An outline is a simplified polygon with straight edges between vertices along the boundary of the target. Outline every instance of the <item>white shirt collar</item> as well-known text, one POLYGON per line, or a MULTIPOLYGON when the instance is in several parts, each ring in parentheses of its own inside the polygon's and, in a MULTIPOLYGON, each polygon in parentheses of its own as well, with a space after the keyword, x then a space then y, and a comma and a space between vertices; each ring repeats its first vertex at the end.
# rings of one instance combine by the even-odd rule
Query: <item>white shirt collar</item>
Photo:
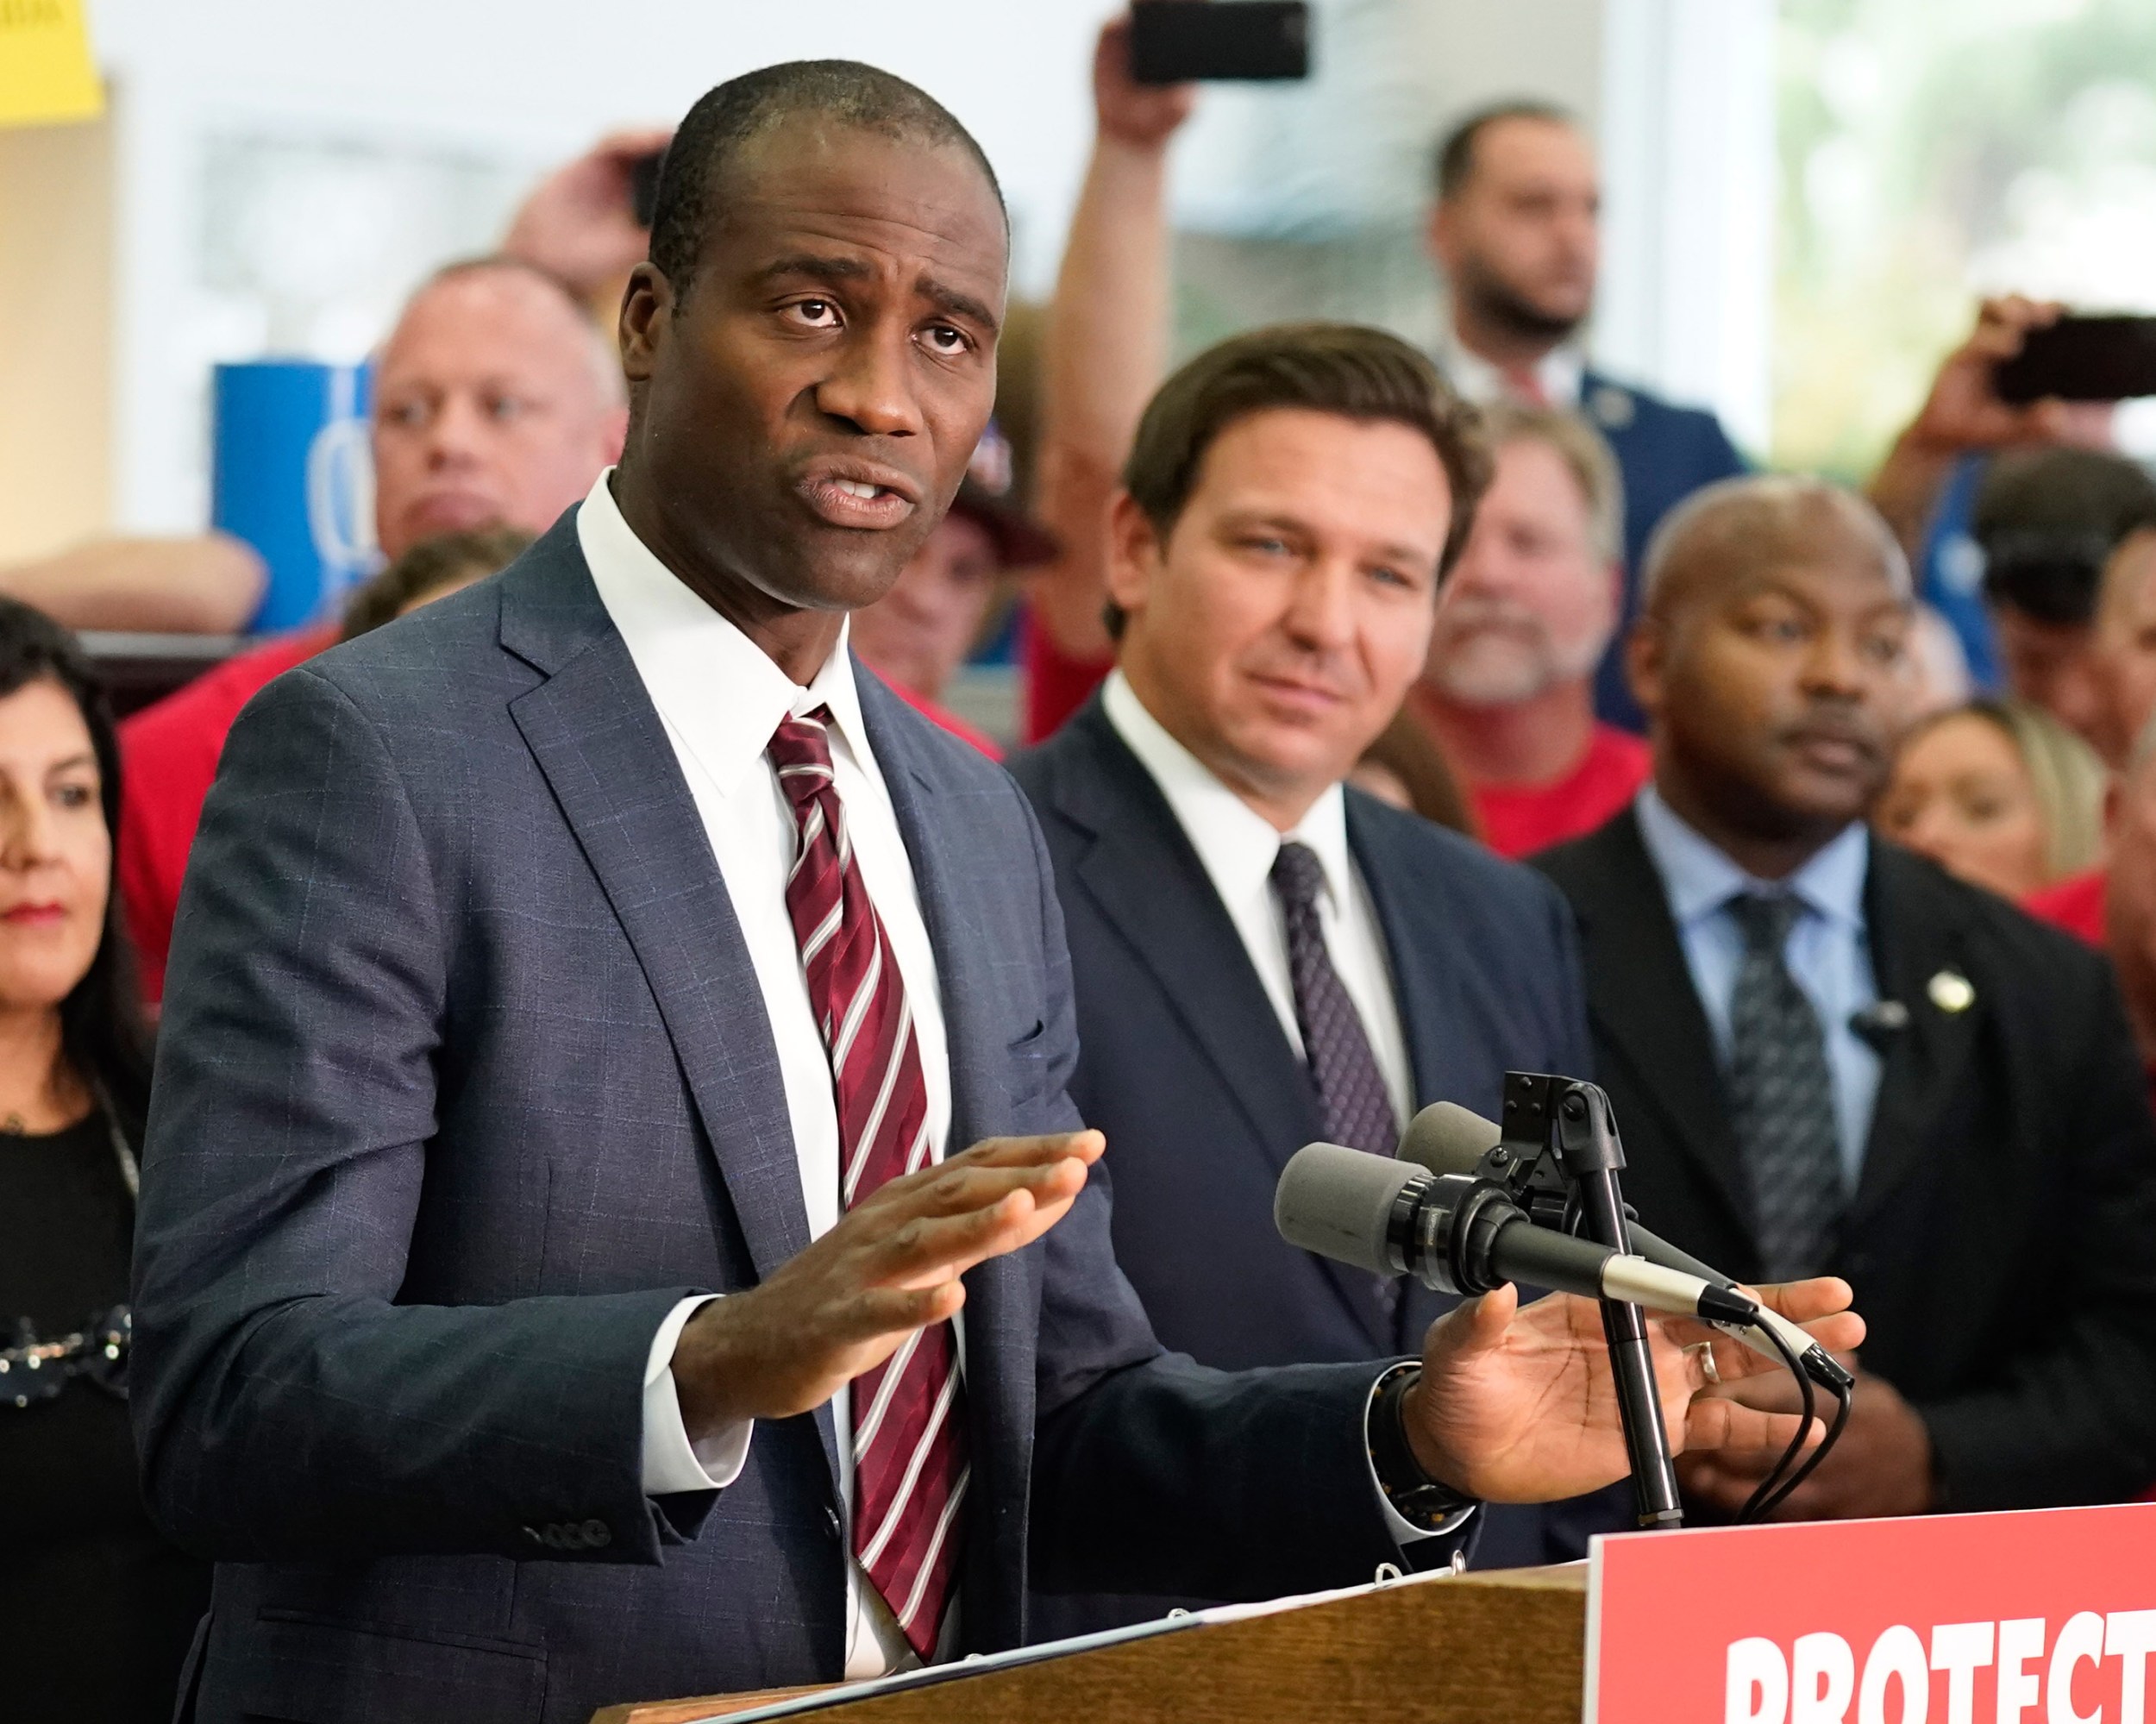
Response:
MULTIPOLYGON (((1437 360, 1459 394, 1471 401, 1482 405, 1515 396, 1517 392, 1500 368, 1466 348, 1449 329, 1437 360)), ((1545 354, 1533 368, 1549 405, 1570 411, 1578 408, 1583 391, 1585 363, 1580 349, 1570 342, 1545 354)))
POLYGON ((655 705, 723 795, 731 798, 760 761, 778 724, 787 716, 829 706, 837 740, 873 772, 849 649, 849 621, 824 664, 805 689, 793 683, 770 657, 672 573, 630 528, 611 494, 611 467, 600 475, 579 511, 577 527, 581 548, 603 602, 642 676, 655 705))
POLYGON ((1108 679, 1102 694, 1105 716, 1158 786, 1224 900, 1231 904, 1247 901, 1269 890, 1269 875, 1282 842, 1301 842, 1317 855, 1323 869, 1326 891, 1337 913, 1347 906, 1353 876, 1344 819, 1344 795, 1337 782, 1325 792, 1293 831, 1283 835, 1217 777, 1146 709, 1119 668, 1108 679))

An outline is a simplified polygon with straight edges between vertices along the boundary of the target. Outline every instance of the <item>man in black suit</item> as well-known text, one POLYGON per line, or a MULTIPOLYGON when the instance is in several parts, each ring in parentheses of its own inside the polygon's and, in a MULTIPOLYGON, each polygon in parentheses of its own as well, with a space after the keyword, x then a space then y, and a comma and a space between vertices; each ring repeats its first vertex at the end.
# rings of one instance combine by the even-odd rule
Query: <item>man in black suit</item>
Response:
MULTIPOLYGON (((1883 777, 1907 680, 1909 574, 1884 523, 1855 497, 1814 481, 1758 478, 1715 486, 1678 511, 1656 542, 1630 672, 1651 722, 1656 777, 1637 804, 1592 836, 1539 859, 1577 912, 1599 1078, 1612 1096, 1629 1161, 1625 1189, 1645 1223, 1740 1278, 1837 1271, 1856 1286, 1871 1322, 1852 1422, 1840 1445, 1785 1510, 1802 1519, 2035 1507, 2127 1497, 2156 1477, 2156 1137, 2115 981, 2101 957, 1866 831, 1861 821, 1883 777)), ((1733 1509, 1756 1482, 1754 1465, 1695 1457, 1683 1472, 1695 1499, 1733 1509)), ((1732 1390, 1768 1406, 1780 1391, 1732 1390)))
MULTIPOLYGON (((1583 1000, 1565 906, 1545 881, 1470 842, 1344 785, 1346 774, 1397 709, 1423 663, 1438 589, 1488 472, 1476 420, 1413 348, 1377 330, 1317 324, 1257 331, 1201 354, 1163 385, 1142 420, 1112 517, 1109 581, 1119 666, 1101 692, 1047 744, 1013 762, 1052 856, 1072 955, 1081 1052, 1071 1096, 1111 1142, 1116 1254, 1166 1345, 1226 1369, 1393 1355, 1449 1303, 1415 1283, 1389 1285, 1284 1244, 1270 1219, 1276 1178, 1296 1148, 1320 1138, 1389 1156, 1407 1119, 1440 1098, 1494 1113, 1507 1069, 1587 1071, 1583 1000)), ((1540 1560, 1536 1520, 1495 1517, 1477 1560, 1540 1560)))
MULTIPOLYGON (((1087 1177, 1102 1147, 1065 1095, 1076 1050, 1062 923, 1037 830, 1007 776, 901 704, 850 657, 846 614, 881 597, 949 505, 989 417, 1009 237, 994 179, 975 141, 921 91, 865 66, 818 61, 751 72, 700 100, 668 147, 652 238, 620 317, 633 417, 621 465, 505 574, 310 662, 256 698, 228 743, 181 903, 142 1179, 132 1405, 154 1512, 220 1567, 196 1670, 200 1717, 577 1723, 611 1701, 831 1680, 1023 1640, 1028 1558, 1050 1579, 1253 1593, 1360 1580, 1410 1545, 1455 1547, 1465 1503, 1577 1491, 1619 1473, 1623 1454, 1592 1305, 1574 1300, 1517 1311, 1504 1291, 1434 1325, 1422 1362, 1227 1376, 1167 1354, 1113 1263, 1105 1190, 1087 1177)), ((1768 1444, 1797 1425, 1714 1401, 1683 1326, 1657 1332, 1666 1407, 1682 1440, 1768 1444)), ((1781 1295, 1803 1317, 1839 1309, 1846 1290, 1827 1283, 1781 1295)))

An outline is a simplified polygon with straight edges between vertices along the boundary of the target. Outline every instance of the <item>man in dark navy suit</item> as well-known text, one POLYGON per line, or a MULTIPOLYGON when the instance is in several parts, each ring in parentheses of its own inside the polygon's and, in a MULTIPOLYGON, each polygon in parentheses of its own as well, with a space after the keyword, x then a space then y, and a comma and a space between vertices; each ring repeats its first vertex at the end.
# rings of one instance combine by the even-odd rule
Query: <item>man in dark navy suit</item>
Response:
MULTIPOLYGON (((1271 1225, 1273 1188, 1294 1150, 1320 1138, 1389 1156, 1407 1119, 1441 1098, 1493 1113, 1507 1069, 1588 1070, 1583 996, 1564 906, 1542 880, 1463 838, 1343 786, 1348 771, 1389 719, 1422 668, 1442 573, 1451 564, 1489 467, 1476 417, 1412 346, 1374 329, 1311 324, 1254 332, 1202 354, 1163 386, 1143 418, 1112 517, 1109 582, 1119 667, 1097 697, 1050 742, 1015 762, 1052 856, 1072 955, 1081 1052, 1070 1094, 1112 1144, 1116 1254, 1166 1345, 1224 1368, 1386 1357, 1443 1308, 1426 1289, 1399 1290, 1285 1244, 1271 1225)), ((1541 1520, 1532 1515, 1486 1531, 1479 1560, 1541 1560, 1541 1520)))
MULTIPOLYGON (((1637 608, 1637 573, 1653 529, 1668 511, 1702 486, 1742 473, 1745 463, 1712 412, 1675 404, 1600 373, 1587 363, 1576 338, 1591 309, 1598 261, 1599 178, 1590 145, 1566 112, 1545 103, 1516 100, 1479 110, 1454 128, 1438 148, 1428 239, 1448 285, 1450 323, 1439 357, 1456 387, 1478 402, 1507 395, 1537 404, 1579 411, 1594 423, 1618 457, 1625 495, 1626 602, 1616 641, 1620 643, 1637 608)), ((1637 731, 1645 722, 1624 679, 1620 651, 1614 646, 1599 668, 1595 693, 1600 717, 1637 731)))

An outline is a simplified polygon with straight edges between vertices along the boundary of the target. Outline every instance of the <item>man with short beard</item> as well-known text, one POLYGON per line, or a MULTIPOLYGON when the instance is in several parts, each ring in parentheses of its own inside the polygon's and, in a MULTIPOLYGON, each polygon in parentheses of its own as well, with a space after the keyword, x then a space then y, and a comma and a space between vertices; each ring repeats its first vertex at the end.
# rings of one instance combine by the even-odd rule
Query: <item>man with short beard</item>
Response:
POLYGON ((1593 671, 1614 630, 1620 590, 1621 499, 1614 463, 1603 440, 1580 419, 1549 410, 1499 402, 1487 415, 1495 457, 1493 480, 1438 610, 1427 665, 1408 702, 1468 789, 1481 836, 1502 856, 1518 858, 1593 831, 1626 804, 1649 774, 1649 749, 1636 737, 1595 718, 1593 671))
MULTIPOLYGON (((1543 103, 1511 101, 1476 112, 1454 128, 1438 148, 1427 241, 1449 288, 1449 326, 1438 356, 1458 389, 1479 403, 1504 398, 1583 412, 1608 439, 1621 471, 1626 504, 1625 567, 1636 574, 1654 526, 1672 506, 1706 484, 1741 473, 1745 464, 1712 412, 1673 404, 1589 366, 1576 337, 1591 310, 1598 263, 1599 180, 1591 146, 1566 112, 1543 103)), ((1626 686, 1619 654, 1605 653, 1595 680, 1596 709, 1606 720, 1638 730, 1644 721, 1626 686)), ((1636 607, 1636 588, 1628 582, 1620 620, 1628 623, 1636 607)))

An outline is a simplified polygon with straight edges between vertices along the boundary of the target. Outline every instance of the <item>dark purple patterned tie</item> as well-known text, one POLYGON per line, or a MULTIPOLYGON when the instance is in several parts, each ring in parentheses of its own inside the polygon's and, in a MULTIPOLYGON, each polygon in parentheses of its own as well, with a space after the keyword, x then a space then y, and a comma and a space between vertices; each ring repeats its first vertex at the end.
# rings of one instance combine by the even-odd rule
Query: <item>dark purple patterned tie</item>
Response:
POLYGON ((1332 1142, 1388 1157, 1395 1154, 1400 1130, 1389 1094, 1362 1021, 1328 955, 1316 904, 1323 885, 1323 866, 1313 849, 1298 842, 1282 843, 1269 876, 1283 912, 1295 1009, 1309 1073, 1317 1093, 1323 1125, 1332 1142))

